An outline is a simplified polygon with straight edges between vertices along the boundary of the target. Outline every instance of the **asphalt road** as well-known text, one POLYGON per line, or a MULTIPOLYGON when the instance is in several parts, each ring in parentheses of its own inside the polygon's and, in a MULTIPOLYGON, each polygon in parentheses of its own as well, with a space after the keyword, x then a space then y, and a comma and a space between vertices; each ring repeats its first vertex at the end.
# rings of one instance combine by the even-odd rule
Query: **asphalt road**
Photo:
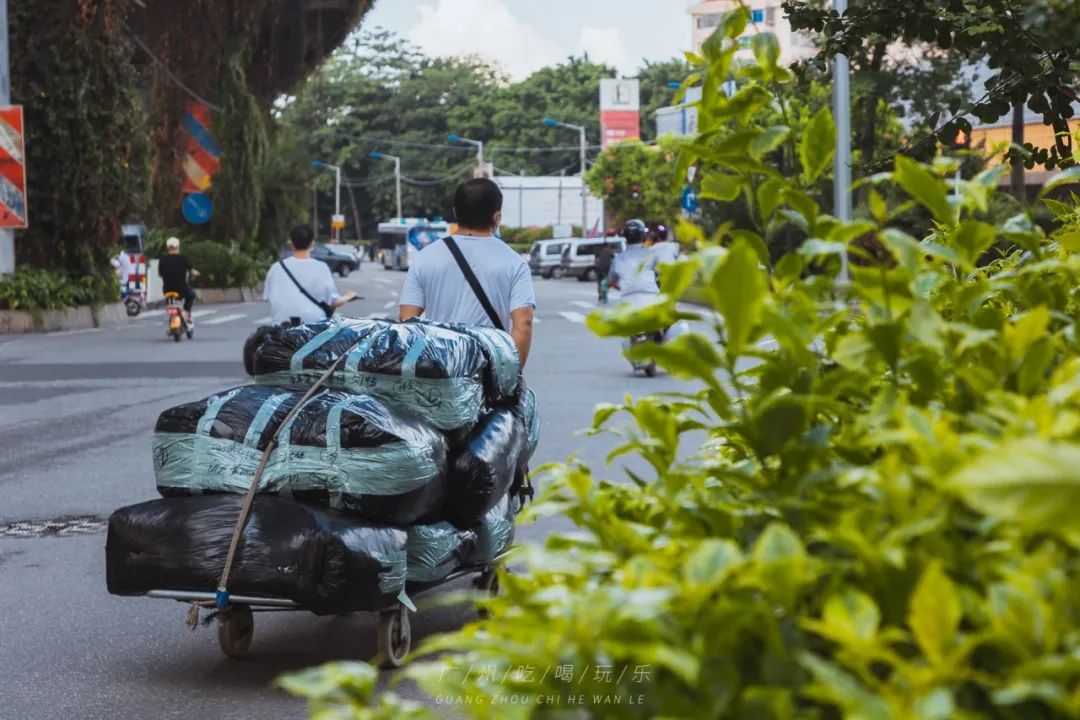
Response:
MULTIPOLYGON (((196 718, 200 719, 305 718, 304 704, 269 686, 280 673, 334 660, 371 658, 375 651, 374 618, 367 614, 322 619, 302 612, 259 615, 250 659, 229 661, 219 651, 214 627, 190 633, 184 625, 185 606, 173 602, 109 596, 104 585, 104 519, 117 507, 155 498, 149 440, 159 411, 247 381, 241 365, 241 342, 269 313, 263 303, 197 307, 195 340, 176 344, 165 336, 163 315, 151 312, 117 329, 34 336, 0 336, 0 718, 8 720, 196 718)), ((542 439, 533 466, 564 459, 574 453, 597 469, 616 441, 608 437, 585 438, 577 431, 590 425, 594 405, 654 390, 681 388, 673 379, 634 377, 619 353, 619 341, 596 338, 582 323, 595 302, 594 288, 586 283, 537 279, 538 321, 527 376, 541 403, 542 439)), ((347 308, 346 315, 393 316, 402 275, 367 266, 339 284, 366 297, 347 308)), ((471 607, 426 607, 412 619, 414 643, 431 634, 458 628, 474 617, 471 607)), ((558 518, 520 529, 518 542, 535 542, 570 525, 558 518)))

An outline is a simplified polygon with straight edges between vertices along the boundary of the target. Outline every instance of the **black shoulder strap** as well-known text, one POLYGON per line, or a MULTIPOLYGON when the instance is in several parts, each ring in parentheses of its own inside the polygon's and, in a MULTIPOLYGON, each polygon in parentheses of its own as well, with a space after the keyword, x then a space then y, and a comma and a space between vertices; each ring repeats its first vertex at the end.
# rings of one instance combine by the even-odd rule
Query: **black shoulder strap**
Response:
POLYGON ((278 263, 293 283, 308 300, 318 307, 325 313, 327 318, 333 317, 334 309, 327 303, 316 300, 298 281, 285 264, 284 259, 278 263))
POLYGON ((446 244, 479 302, 496 329, 506 331, 504 326, 476 276, 453 237, 448 236, 443 240, 446 244))

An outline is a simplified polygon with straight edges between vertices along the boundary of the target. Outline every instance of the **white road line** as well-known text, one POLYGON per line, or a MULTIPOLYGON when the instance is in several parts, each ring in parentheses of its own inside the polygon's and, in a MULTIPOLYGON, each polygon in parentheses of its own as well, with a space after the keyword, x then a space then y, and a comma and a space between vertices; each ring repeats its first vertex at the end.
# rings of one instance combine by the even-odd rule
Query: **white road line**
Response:
POLYGON ((103 328, 86 328, 88 329, 83 329, 63 331, 57 331, 45 333, 41 337, 65 337, 69 336, 87 334, 100 332, 103 328))
POLYGON ((166 311, 162 310, 151 310, 141 312, 137 317, 140 319, 144 318, 164 316, 166 311))
POLYGON ((203 309, 201 310, 193 310, 191 314, 192 318, 195 319, 207 316, 218 313, 218 309, 203 309))
POLYGON ((570 304, 592 311, 596 306, 592 303, 584 301, 572 301, 570 304))
POLYGON ((218 325, 249 317, 245 314, 230 314, 232 315, 227 315, 203 322, 204 325, 218 325))
POLYGON ((394 307, 396 303, 395 299, 387 302, 383 305, 383 309, 390 309, 394 307))
POLYGON ((260 319, 255 322, 255 324, 260 325, 268 325, 272 323, 272 318, 268 316, 260 319))
POLYGON ((562 311, 558 314, 565 319, 577 323, 584 323, 586 319, 585 316, 579 313, 570 311, 562 311))

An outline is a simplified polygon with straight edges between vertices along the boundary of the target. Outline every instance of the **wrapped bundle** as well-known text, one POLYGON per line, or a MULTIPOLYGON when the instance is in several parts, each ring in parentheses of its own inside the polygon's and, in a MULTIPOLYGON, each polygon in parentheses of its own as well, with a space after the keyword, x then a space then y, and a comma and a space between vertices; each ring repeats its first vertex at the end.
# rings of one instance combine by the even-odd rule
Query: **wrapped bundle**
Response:
MULTIPOLYGON (((357 523, 355 519, 274 497, 256 497, 230 574, 229 591, 233 594, 290 599, 318 615, 377 610, 390 606, 404 588, 407 556, 405 531, 357 523)), ((122 508, 110 517, 106 550, 108 591, 118 595, 141 595, 156 589, 214 592, 219 579, 244 498, 234 495, 162 499, 122 508)))
POLYGON ((436 582, 445 578, 452 572, 464 565, 467 557, 473 553, 477 537, 472 531, 462 531, 445 522, 431 524, 418 525, 407 528, 407 578, 409 582, 425 583, 436 582))
POLYGON ((491 562, 502 553, 509 549, 513 541, 515 532, 515 517, 520 508, 517 498, 507 494, 483 517, 480 524, 475 528, 476 542, 472 551, 465 559, 467 565, 485 565, 491 562))
MULTIPOLYGON (((505 369, 494 372, 490 357, 502 358, 507 349, 495 353, 496 341, 483 333, 471 334, 425 322, 394 323, 388 320, 333 320, 263 333, 261 343, 254 337, 250 340, 253 369, 257 382, 269 385, 310 385, 344 354, 348 357, 330 380, 331 386, 377 397, 394 408, 423 418, 437 428, 448 432, 475 424, 485 403, 503 399, 506 387, 512 393, 517 383, 517 376, 508 379, 505 369), (485 345, 478 337, 488 338, 485 345)), ((512 340, 503 333, 515 357, 512 340)))
MULTIPOLYGON (((262 477, 259 492, 295 497, 299 500, 353 513, 373 522, 402 526, 434 516, 442 504, 447 451, 444 436, 417 420, 394 412, 373 397, 327 390, 312 397, 281 430, 262 477)), ((269 440, 304 393, 300 390, 246 386, 162 412, 154 435, 154 462, 159 492, 166 497, 214 493, 246 493, 269 440)))
POLYGON ((531 390, 523 387, 517 405, 510 408, 495 410, 485 415, 455 452, 450 462, 443 516, 459 528, 473 528, 505 496, 531 457, 539 437, 539 417, 535 397, 531 390))

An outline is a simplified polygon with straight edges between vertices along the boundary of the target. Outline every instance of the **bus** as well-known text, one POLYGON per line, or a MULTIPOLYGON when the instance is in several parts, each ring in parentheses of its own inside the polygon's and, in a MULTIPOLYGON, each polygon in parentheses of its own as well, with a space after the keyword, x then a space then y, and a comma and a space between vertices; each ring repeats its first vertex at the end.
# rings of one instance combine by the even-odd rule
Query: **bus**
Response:
POLYGON ((381 255, 384 269, 407 271, 414 254, 420 251, 426 246, 443 238, 450 234, 451 226, 444 221, 409 218, 381 223, 378 227, 378 249, 381 255))

